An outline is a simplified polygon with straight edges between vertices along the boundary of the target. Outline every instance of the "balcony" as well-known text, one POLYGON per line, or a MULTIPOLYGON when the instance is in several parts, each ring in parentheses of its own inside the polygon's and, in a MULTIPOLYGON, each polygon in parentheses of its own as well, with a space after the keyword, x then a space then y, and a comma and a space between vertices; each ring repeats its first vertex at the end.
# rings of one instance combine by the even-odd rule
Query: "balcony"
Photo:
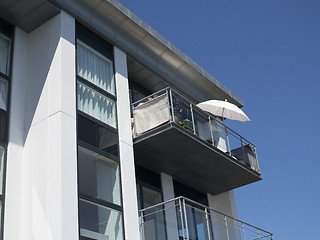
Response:
POLYGON ((191 187, 207 193, 216 194, 230 190, 241 186, 261 180, 255 145, 250 142, 229 128, 214 116, 208 113, 203 111, 185 97, 170 88, 166 88, 132 104, 132 108, 134 125, 134 151, 136 163, 156 172, 164 172, 170 175, 175 179, 191 187))
POLYGON ((215 239, 222 240, 256 240, 260 239, 267 240, 273 240, 273 234, 220 212, 191 200, 184 197, 179 197, 165 202, 140 210, 140 228, 141 240, 211 240, 215 239))

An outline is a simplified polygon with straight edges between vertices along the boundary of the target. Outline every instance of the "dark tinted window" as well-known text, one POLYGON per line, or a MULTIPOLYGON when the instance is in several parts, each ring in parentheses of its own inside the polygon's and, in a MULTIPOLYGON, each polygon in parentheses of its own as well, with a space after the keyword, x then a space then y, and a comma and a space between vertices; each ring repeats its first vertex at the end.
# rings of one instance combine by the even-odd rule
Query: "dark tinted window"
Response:
POLYGON ((117 133, 114 132, 80 115, 78 115, 78 139, 94 147, 109 153, 117 157, 118 157, 118 140, 117 133))
POLYGON ((7 140, 7 113, 3 111, 0 110, 0 142, 6 142, 7 140))

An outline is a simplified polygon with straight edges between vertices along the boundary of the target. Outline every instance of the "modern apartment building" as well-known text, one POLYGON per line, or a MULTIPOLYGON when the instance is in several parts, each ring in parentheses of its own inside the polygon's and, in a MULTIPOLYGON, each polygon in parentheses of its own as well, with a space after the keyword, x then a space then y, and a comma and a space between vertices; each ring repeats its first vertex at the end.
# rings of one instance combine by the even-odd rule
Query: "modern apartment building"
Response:
POLYGON ((226 126, 218 117, 203 111, 195 105, 209 99, 226 100, 242 108, 243 101, 116 0, 0 0, 0 170, 1 239, 8 240, 93 240, 192 240, 273 239, 272 234, 238 219, 233 189, 261 180, 255 146, 245 138, 226 126))

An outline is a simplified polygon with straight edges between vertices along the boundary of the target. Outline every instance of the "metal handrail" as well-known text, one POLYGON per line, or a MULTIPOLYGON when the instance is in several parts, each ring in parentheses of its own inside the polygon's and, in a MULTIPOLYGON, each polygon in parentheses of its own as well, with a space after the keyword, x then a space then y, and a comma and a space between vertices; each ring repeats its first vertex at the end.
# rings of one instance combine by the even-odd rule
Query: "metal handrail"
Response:
MULTIPOLYGON (((270 238, 272 239, 273 235, 272 233, 248 223, 228 215, 224 213, 202 204, 190 199, 183 196, 179 196, 179 197, 174 198, 154 205, 146 208, 142 209, 139 211, 141 216, 147 216, 151 215, 155 213, 167 210, 167 208, 156 210, 158 211, 150 213, 146 215, 144 213, 144 212, 152 209, 158 207, 165 205, 169 203, 179 201, 180 204, 181 202, 185 204, 186 202, 192 204, 192 207, 197 208, 197 209, 207 213, 208 210, 215 213, 222 215, 224 219, 228 219, 232 220, 241 224, 243 229, 244 229, 243 225, 245 225, 254 229, 259 232, 260 231, 267 235, 260 236, 260 238, 272 237, 270 238)), ((179 206, 179 204, 175 204, 174 206, 179 206)))
POLYGON ((186 101, 182 101, 186 104, 191 103, 195 109, 203 115, 206 116, 211 116, 216 121, 231 132, 233 133, 240 138, 244 140, 248 143, 254 147, 256 147, 254 144, 230 128, 221 121, 217 119, 214 115, 203 110, 197 106, 190 100, 177 91, 169 87, 167 87, 165 88, 147 96, 131 104, 133 106, 133 110, 135 108, 134 105, 136 105, 142 102, 147 100, 148 98, 166 91, 167 90, 173 92, 178 95, 186 101))
MULTIPOLYGON (((239 143, 238 148, 241 147, 242 149, 242 154, 243 158, 247 158, 245 156, 244 148, 247 144, 250 147, 255 157, 255 162, 254 166, 250 164, 256 172, 260 173, 256 147, 254 144, 227 126, 216 117, 212 114, 207 112, 196 106, 191 100, 187 98, 177 91, 169 87, 167 87, 141 99, 131 104, 133 116, 134 126, 135 124, 135 110, 141 102, 142 103, 151 97, 153 98, 150 102, 165 94, 167 95, 168 101, 168 106, 169 116, 171 115, 169 122, 170 124, 175 122, 174 117, 180 115, 176 115, 173 109, 175 104, 179 104, 184 110, 184 108, 190 111, 190 117, 186 118, 192 122, 192 126, 190 126, 190 132, 192 127, 193 133, 197 135, 204 140, 209 140, 214 143, 214 139, 212 133, 212 124, 210 123, 215 123, 216 127, 222 131, 220 132, 224 132, 226 139, 226 152, 231 156, 240 157, 235 155, 237 153, 231 153, 235 148, 230 146, 230 140, 235 140, 239 143), (210 130, 211 138, 205 139, 198 135, 196 128, 195 119, 196 116, 206 122, 210 124, 210 130), (175 103, 176 99, 179 100, 179 103, 175 103), (229 140, 229 136, 233 138, 229 140)), ((241 157, 240 158, 242 160, 246 160, 241 157)), ((134 137, 137 135, 136 132, 134 137)))

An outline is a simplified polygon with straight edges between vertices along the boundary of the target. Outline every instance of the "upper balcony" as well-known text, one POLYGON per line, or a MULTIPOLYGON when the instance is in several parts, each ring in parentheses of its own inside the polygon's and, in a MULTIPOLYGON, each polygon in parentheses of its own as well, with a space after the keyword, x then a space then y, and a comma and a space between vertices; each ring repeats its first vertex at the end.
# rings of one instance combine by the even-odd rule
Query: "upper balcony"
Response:
POLYGON ((170 88, 166 88, 140 100, 132 104, 134 126, 133 130, 134 142, 134 151, 136 163, 156 172, 163 172, 168 174, 178 181, 191 187, 207 193, 216 194, 230 190, 241 186, 261 180, 255 145, 250 142, 229 128, 214 116, 202 110, 189 100, 177 92, 170 88))

